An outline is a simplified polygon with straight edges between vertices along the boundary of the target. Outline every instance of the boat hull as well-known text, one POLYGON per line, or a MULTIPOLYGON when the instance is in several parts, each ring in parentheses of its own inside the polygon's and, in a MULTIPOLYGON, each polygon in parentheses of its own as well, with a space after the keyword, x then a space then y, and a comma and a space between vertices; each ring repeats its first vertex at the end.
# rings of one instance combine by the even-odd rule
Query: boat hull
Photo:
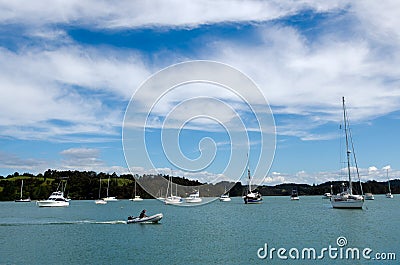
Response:
POLYGON ((46 200, 42 201, 37 201, 37 205, 40 207, 67 207, 69 206, 69 202, 65 201, 59 201, 49 200, 46 200))
POLYGON ((96 199, 95 204, 99 204, 102 205, 107 204, 107 201, 101 200, 97 200, 96 199))
POLYGON ((181 204, 184 202, 181 200, 170 200, 166 199, 165 201, 164 199, 165 204, 181 204))
POLYGON ((31 202, 31 199, 18 199, 16 200, 14 201, 16 202, 31 202))
POLYGON ((362 209, 364 202, 363 200, 336 200, 336 201, 332 199, 331 202, 333 208, 342 209, 362 209))
POLYGON ((139 202, 137 201, 143 201, 143 199, 139 196, 135 196, 135 197, 128 200, 133 201, 139 202))
POLYGON ((117 197, 107 197, 102 199, 105 201, 110 202, 114 201, 118 201, 119 200, 115 198, 117 197))
POLYGON ((227 202, 231 201, 231 198, 229 197, 221 197, 218 199, 222 202, 227 202))
POLYGON ((171 196, 169 197, 168 197, 164 200, 165 204, 179 204, 183 203, 183 201, 181 197, 177 196, 171 196))
POLYGON ((141 218, 137 217, 132 218, 128 218, 127 223, 127 224, 138 223, 157 223, 163 218, 163 214, 161 213, 150 216, 141 218))
POLYGON ((202 202, 202 199, 200 198, 187 198, 184 200, 188 203, 198 203, 202 202))
POLYGON ((262 198, 257 199, 249 198, 245 197, 244 200, 245 204, 258 204, 262 203, 262 198))

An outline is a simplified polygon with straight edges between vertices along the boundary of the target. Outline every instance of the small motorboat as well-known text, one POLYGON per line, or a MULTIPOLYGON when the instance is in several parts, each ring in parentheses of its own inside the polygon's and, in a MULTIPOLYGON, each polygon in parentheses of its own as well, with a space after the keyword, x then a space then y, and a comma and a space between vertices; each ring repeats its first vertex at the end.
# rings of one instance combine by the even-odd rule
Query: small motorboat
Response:
POLYGON ((163 218, 163 214, 161 213, 159 213, 151 216, 147 216, 142 218, 129 216, 127 222, 127 224, 136 223, 157 223, 163 218))

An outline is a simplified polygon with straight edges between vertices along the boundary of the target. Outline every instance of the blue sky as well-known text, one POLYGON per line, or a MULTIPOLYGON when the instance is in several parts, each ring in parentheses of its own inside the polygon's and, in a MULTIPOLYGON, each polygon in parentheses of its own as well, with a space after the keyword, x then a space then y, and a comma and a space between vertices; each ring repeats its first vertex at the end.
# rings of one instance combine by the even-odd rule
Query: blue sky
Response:
MULTIPOLYGON (((17 172, 41 173, 49 168, 63 170, 72 169, 122 173, 128 172, 121 139, 125 111, 131 98, 144 81, 165 67, 190 60, 212 60, 232 66, 247 75, 256 83, 271 107, 276 125, 276 144, 275 157, 264 183, 271 185, 284 182, 319 183, 336 179, 340 170, 338 129, 341 118, 341 97, 345 95, 362 179, 386 180, 386 166, 390 166, 390 178, 398 178, 400 164, 398 153, 400 145, 398 138, 400 111, 400 32, 400 5, 395 1, 284 1, 152 1, 148 2, 120 1, 113 3, 106 1, 41 1, 30 4, 8 1, 0 3, 0 173, 4 176, 17 172)), ((212 138, 217 148, 215 162, 199 172, 175 171, 188 177, 208 181, 220 175, 231 153, 239 151, 245 160, 247 148, 230 150, 229 133, 209 129, 218 124, 194 120, 195 127, 183 130, 179 143, 182 151, 190 160, 200 156, 199 143, 203 137, 212 138)), ((156 169, 147 168, 139 161, 130 165, 135 174, 169 172, 170 164, 164 159, 159 145, 148 144, 156 169)), ((187 91, 182 89, 165 99, 165 106, 176 104, 197 93, 209 96, 209 88, 198 88, 187 91)), ((259 136, 255 131, 249 133, 251 146, 250 166, 257 167, 259 136)), ((213 95, 229 104, 237 103, 232 96, 215 88, 213 95)), ((239 112, 247 126, 251 126, 252 115, 245 111, 239 112)), ((202 110, 193 106, 193 112, 202 110)))

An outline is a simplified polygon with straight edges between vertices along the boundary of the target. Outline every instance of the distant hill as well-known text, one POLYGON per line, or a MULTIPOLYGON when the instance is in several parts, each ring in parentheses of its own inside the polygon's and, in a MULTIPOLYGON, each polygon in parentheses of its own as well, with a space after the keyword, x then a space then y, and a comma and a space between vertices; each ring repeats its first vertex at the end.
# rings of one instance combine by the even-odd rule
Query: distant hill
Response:
MULTIPOLYGON (((89 171, 59 171, 50 169, 42 174, 35 175, 28 173, 19 174, 18 172, 6 177, 0 176, 0 201, 11 201, 20 197, 20 190, 21 180, 24 179, 23 197, 29 197, 33 200, 44 199, 48 197, 52 191, 56 190, 61 179, 67 182, 66 193, 69 198, 76 200, 90 200, 98 198, 99 190, 99 181, 102 180, 102 186, 101 195, 105 196, 108 178, 110 178, 110 183, 109 194, 116 196, 120 199, 127 199, 133 197, 133 190, 135 178, 130 174, 120 175, 89 171)), ((202 183, 196 180, 190 180, 186 178, 174 176, 171 180, 179 185, 178 194, 183 197, 187 196, 193 189, 199 188, 202 197, 213 197, 218 196, 224 193, 225 189, 231 187, 229 191, 230 196, 242 196, 246 187, 240 183, 222 182, 215 184, 202 183)), ((320 195, 331 191, 332 184, 334 193, 339 192, 341 181, 327 182, 317 185, 286 183, 273 186, 260 186, 256 189, 264 196, 289 196, 293 188, 297 189, 300 196, 309 195, 320 195)), ((383 194, 387 193, 387 182, 368 181, 363 184, 363 191, 375 194, 383 194)), ((154 182, 154 186, 158 187, 168 179, 169 175, 148 175, 138 176, 134 176, 145 182, 154 182)), ((392 193, 396 194, 400 193, 400 179, 391 180, 391 185, 392 193)), ((137 194, 146 199, 154 197, 148 193, 139 185, 137 185, 137 194)), ((355 192, 360 194, 359 185, 355 183, 354 188, 355 192)), ((166 188, 161 196, 165 196, 166 188)), ((150 192, 156 194, 156 189, 150 192)))

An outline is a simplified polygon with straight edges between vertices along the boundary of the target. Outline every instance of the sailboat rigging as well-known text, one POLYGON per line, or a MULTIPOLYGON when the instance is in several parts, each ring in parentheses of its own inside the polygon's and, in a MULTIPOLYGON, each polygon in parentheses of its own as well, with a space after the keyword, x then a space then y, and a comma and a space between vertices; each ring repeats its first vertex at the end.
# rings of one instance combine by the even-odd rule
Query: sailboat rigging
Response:
MULTIPOLYGON (((343 106, 343 113, 344 127, 346 146, 347 169, 348 179, 348 187, 346 188, 343 187, 343 191, 340 193, 331 197, 331 203, 333 208, 354 209, 362 209, 364 201, 364 195, 357 195, 353 194, 352 178, 351 173, 351 167, 350 165, 351 153, 354 160, 357 175, 359 180, 360 180, 358 167, 356 158, 355 156, 354 147, 350 131, 346 108, 345 105, 345 100, 343 96, 342 100, 343 106)), ((362 187, 360 182, 361 192, 362 194, 362 187)))
POLYGON ((23 179, 22 179, 20 191, 20 199, 16 199, 15 202, 31 202, 31 199, 29 197, 25 199, 23 199, 23 187, 24 183, 23 179))
POLYGON ((128 199, 131 201, 143 201, 143 200, 140 196, 136 194, 136 184, 137 182, 135 178, 134 191, 134 198, 128 199))
POLYGON ((262 203, 262 195, 258 192, 253 192, 251 188, 251 175, 250 170, 249 163, 247 163, 248 182, 248 186, 246 192, 246 193, 243 197, 245 205, 246 204, 257 204, 262 203))
POLYGON ((100 177, 99 184, 99 191, 98 200, 95 201, 95 204, 99 204, 102 205, 107 204, 107 200, 106 202, 105 200, 101 198, 101 179, 100 177))
POLYGON ((168 185, 167 188, 166 197, 164 201, 165 204, 179 204, 183 203, 182 197, 178 196, 177 185, 176 183, 176 195, 173 195, 173 188, 172 175, 172 171, 171 169, 171 174, 169 177, 168 185), (170 188, 170 196, 168 196, 169 186, 170 188))
POLYGON ((390 184, 390 180, 388 174, 388 168, 386 168, 387 177, 388 181, 388 191, 390 191, 386 194, 386 198, 393 198, 393 196, 391 192, 390 184))
POLYGON ((107 197, 105 198, 103 198, 103 200, 108 202, 111 201, 117 201, 119 200, 115 197, 113 197, 109 196, 109 191, 110 179, 110 175, 108 179, 107 192, 107 197))

